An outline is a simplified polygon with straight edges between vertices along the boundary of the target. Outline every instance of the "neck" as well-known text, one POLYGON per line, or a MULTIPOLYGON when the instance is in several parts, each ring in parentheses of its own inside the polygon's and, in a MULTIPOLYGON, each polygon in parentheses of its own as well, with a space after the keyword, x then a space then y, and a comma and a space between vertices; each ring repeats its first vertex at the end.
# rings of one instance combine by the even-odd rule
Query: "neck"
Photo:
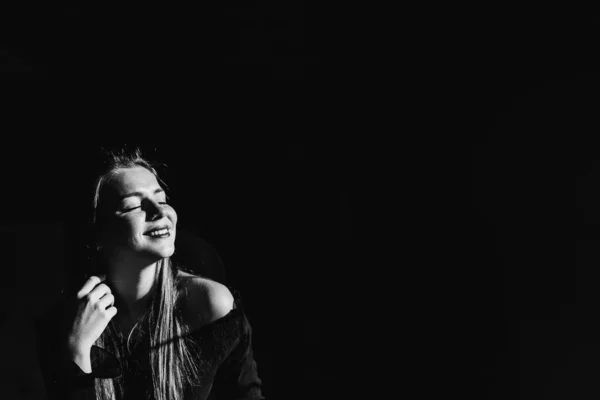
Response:
POLYGON ((158 262, 145 263, 138 261, 127 260, 127 257, 114 257, 113 260, 109 260, 107 275, 107 279, 111 284, 115 298, 115 305, 123 317, 135 319, 148 309, 148 301, 155 279, 155 274, 158 267, 158 262))

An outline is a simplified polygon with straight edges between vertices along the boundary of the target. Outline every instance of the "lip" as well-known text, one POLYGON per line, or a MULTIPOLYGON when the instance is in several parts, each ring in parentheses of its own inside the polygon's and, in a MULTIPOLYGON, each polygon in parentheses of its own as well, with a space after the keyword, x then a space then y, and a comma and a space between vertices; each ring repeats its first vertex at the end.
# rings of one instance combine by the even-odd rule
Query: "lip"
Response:
POLYGON ((150 229, 143 233, 143 235, 148 235, 150 232, 163 229, 167 229, 170 234, 171 230, 171 227, 167 225, 165 225, 163 226, 155 227, 150 229))

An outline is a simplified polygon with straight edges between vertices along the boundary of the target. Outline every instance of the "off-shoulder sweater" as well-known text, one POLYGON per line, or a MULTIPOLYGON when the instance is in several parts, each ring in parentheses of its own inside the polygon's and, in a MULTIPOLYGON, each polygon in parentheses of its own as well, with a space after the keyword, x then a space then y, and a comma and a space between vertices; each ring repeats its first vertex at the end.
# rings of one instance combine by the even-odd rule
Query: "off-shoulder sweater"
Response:
MULTIPOLYGON (((186 399, 201 400, 264 400, 261 390, 261 380, 258 376, 256 363, 253 356, 252 343, 252 329, 244 310, 240 293, 233 288, 229 288, 234 297, 234 308, 224 316, 204 326, 190 334, 201 362, 201 383, 193 389, 193 393, 186 393, 186 399)), ((109 352, 94 345, 91 350, 92 373, 88 374, 84 373, 77 364, 68 358, 61 341, 60 322, 46 317, 36 321, 36 348, 49 400, 88 399, 95 399, 94 379, 106 379, 122 376, 125 390, 125 399, 153 399, 149 359, 149 348, 148 341, 142 341, 125 359, 119 359, 109 352)), ((64 306, 65 299, 61 299, 59 306, 64 306)))

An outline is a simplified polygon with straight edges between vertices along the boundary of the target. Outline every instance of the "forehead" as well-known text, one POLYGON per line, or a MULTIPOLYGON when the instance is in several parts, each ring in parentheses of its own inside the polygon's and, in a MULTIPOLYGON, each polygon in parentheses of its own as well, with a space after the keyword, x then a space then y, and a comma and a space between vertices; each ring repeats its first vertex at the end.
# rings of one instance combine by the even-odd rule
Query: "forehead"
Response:
POLYGON ((136 166, 131 168, 121 169, 117 170, 110 181, 109 185, 114 193, 119 196, 125 195, 137 191, 153 191, 160 186, 154 174, 147 169, 143 167, 136 166))

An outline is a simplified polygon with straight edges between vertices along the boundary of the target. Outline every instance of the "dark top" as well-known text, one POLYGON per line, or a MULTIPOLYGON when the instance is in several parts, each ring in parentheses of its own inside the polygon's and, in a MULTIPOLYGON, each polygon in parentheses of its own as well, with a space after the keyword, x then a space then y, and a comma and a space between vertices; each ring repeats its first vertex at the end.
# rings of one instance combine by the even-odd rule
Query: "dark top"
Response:
MULTIPOLYGON (((252 329, 244 312, 240 293, 229 287, 234 297, 234 307, 227 315, 204 326, 190 334, 202 357, 202 384, 194 389, 191 399, 198 400, 262 400, 261 383, 253 356, 252 345, 252 329)), ((91 351, 92 374, 85 374, 74 361, 68 359, 60 338, 61 332, 56 321, 42 319, 36 321, 37 337, 37 352, 48 395, 50 400, 84 399, 95 399, 94 378, 103 379, 123 375, 126 399, 152 399, 151 393, 150 366, 148 362, 149 352, 147 341, 137 346, 125 360, 119 360, 114 355, 94 345, 91 351)))

